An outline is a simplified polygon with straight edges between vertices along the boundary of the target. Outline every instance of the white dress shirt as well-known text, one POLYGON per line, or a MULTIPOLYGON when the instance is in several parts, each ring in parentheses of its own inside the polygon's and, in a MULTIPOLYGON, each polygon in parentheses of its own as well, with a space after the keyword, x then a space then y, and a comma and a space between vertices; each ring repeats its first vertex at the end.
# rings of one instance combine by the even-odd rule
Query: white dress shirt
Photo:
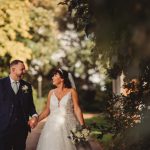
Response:
POLYGON ((19 89, 20 83, 21 82, 13 80, 10 76, 11 87, 15 81, 16 82, 17 82, 18 89, 19 89))

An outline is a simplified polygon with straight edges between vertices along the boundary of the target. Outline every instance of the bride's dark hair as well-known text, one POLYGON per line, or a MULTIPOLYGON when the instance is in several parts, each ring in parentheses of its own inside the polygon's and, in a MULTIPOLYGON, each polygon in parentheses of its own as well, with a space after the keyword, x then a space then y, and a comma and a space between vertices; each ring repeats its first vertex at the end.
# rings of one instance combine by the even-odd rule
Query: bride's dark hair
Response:
POLYGON ((68 76, 68 72, 67 71, 60 68, 56 68, 58 69, 54 69, 52 72, 52 76, 51 77, 58 73, 63 80, 64 78, 64 84, 66 88, 71 88, 71 86, 72 88, 71 83, 68 76))

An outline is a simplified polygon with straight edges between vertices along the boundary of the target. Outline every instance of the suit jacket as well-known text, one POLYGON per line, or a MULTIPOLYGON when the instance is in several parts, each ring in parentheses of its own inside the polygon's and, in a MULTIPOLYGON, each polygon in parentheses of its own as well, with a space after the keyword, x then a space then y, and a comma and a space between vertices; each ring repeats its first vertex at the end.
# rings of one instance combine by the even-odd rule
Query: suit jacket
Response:
MULTIPOLYGON (((10 78, 8 77, 0 79, 0 136, 4 134, 7 129, 8 126, 10 122, 14 107, 12 99, 13 95, 14 97, 14 92, 11 86, 10 78)), ((27 124, 29 117, 36 113, 35 107, 33 102, 32 91, 31 84, 23 80, 20 80, 20 84, 19 88, 21 96, 20 101, 21 107, 23 114, 24 119, 27 126, 27 124)))

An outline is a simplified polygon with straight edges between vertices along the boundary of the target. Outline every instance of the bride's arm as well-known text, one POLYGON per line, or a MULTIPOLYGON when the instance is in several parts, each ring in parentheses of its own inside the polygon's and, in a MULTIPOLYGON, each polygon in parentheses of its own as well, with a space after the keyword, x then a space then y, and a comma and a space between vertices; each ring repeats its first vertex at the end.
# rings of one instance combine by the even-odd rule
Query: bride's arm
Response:
POLYGON ((78 95, 76 90, 74 89, 71 90, 73 102, 74 107, 74 111, 77 118, 80 124, 80 125, 84 125, 85 123, 84 122, 83 115, 81 109, 79 105, 78 95))
POLYGON ((48 116, 50 112, 50 103, 51 91, 50 91, 48 95, 47 102, 47 103, 44 109, 41 114, 40 114, 38 118, 38 122, 39 122, 48 116))

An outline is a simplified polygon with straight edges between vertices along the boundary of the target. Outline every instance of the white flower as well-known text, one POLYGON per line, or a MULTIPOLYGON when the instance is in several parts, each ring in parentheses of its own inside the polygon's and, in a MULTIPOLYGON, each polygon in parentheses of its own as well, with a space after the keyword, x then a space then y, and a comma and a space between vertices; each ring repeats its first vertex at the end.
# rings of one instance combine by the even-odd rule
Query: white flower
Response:
POLYGON ((72 131, 74 134, 76 132, 76 128, 73 128, 72 131))
POLYGON ((77 139, 79 143, 81 140, 80 138, 77 139))
POLYGON ((27 85, 23 85, 22 87, 22 91, 25 93, 29 92, 28 91, 28 86, 27 85))
POLYGON ((90 130, 84 129, 83 128, 82 133, 85 138, 88 137, 90 132, 88 131, 90 130))
POLYGON ((76 144, 76 142, 73 138, 72 143, 75 144, 76 144))
POLYGON ((77 137, 81 137, 81 135, 79 131, 75 133, 76 138, 77 137))

